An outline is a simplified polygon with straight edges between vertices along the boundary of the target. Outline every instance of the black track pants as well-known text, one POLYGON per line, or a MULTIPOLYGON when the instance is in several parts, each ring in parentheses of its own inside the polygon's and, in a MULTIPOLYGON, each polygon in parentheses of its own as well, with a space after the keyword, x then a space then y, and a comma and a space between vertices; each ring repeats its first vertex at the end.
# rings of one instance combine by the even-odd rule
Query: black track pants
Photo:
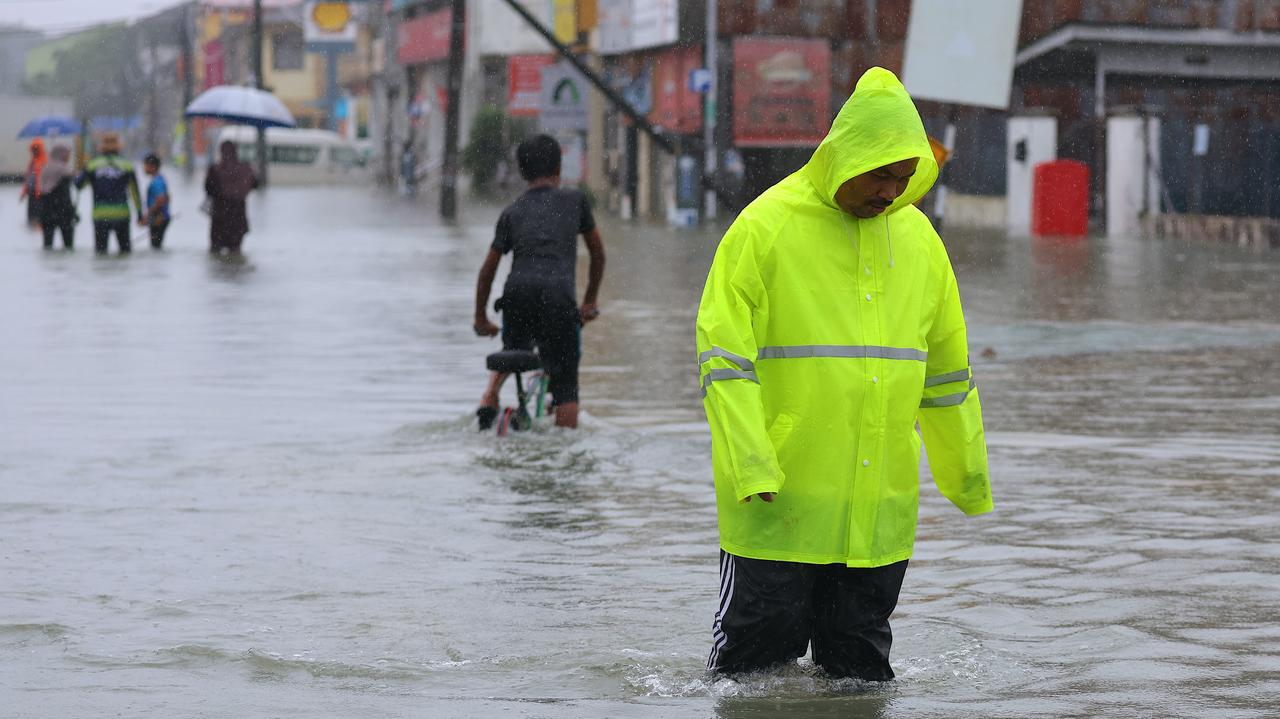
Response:
POLYGON ((895 608, 908 561, 875 568, 849 568, 842 564, 823 565, 744 558, 721 551, 721 588, 719 606, 713 627, 713 646, 707 665, 711 671, 733 673, 759 669, 800 658, 812 642, 814 663, 832 675, 884 682, 895 677, 888 660, 892 639, 889 618, 895 608))
POLYGON ((52 249, 54 244, 55 232, 60 231, 63 244, 66 249, 72 249, 74 245, 74 236, 75 224, 74 220, 68 218, 57 222, 51 221, 45 221, 42 228, 43 234, 43 247, 46 249, 52 249))
POLYGON ((131 253, 131 228, 129 219, 118 221, 94 221, 95 251, 99 253, 108 253, 110 236, 114 232, 121 253, 131 253))
POLYGON ((170 220, 164 220, 149 224, 149 232, 150 244, 153 249, 161 249, 167 228, 169 225, 170 220))

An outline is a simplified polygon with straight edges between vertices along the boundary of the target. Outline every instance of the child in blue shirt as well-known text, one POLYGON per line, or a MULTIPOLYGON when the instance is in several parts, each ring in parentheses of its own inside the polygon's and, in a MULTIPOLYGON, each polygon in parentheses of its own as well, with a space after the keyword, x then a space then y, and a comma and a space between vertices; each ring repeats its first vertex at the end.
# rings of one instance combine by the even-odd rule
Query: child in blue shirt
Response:
POLYGON ((158 156, 154 153, 144 156, 144 170, 151 178, 146 191, 146 210, 139 220, 139 225, 148 226, 150 231, 150 242, 153 249, 161 249, 165 233, 171 219, 169 210, 170 198, 165 178, 159 173, 161 161, 158 156))

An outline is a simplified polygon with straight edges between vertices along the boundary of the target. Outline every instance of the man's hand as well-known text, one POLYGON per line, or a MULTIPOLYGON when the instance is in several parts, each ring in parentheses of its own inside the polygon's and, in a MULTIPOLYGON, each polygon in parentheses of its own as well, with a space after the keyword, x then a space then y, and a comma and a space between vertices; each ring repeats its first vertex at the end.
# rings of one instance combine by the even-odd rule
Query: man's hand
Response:
POLYGON ((147 219, 145 215, 139 215, 137 222, 138 226, 146 226, 147 222, 147 219))
POLYGON ((499 327, 490 322, 487 317, 477 317, 473 324, 473 328, 477 336, 486 337, 490 337, 498 335, 500 331, 499 327))
MULTIPOLYGON (((776 495, 776 492, 763 492, 755 495, 754 496, 759 498, 766 503, 772 503, 776 495)), ((743 501, 745 503, 749 503, 753 498, 753 496, 747 496, 743 501)))
POLYGON ((600 313, 598 307, 595 303, 584 303, 580 308, 580 322, 584 325, 598 317, 600 313))

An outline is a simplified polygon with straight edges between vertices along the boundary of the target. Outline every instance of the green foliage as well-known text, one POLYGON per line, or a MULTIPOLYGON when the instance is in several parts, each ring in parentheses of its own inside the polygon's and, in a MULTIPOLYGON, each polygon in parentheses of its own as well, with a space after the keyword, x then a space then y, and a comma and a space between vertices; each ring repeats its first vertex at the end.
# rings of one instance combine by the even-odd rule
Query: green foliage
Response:
POLYGON ((526 135, 525 126, 506 115, 501 109, 487 105, 478 111, 471 125, 468 143, 463 151, 462 162, 464 169, 471 175, 473 191, 478 194, 490 194, 494 191, 493 182, 501 163, 509 158, 509 150, 526 135))
POLYGON ((104 25, 56 42, 53 52, 53 67, 28 78, 25 88, 33 94, 71 96, 75 102, 77 116, 110 115, 130 115, 135 113, 139 99, 144 93, 145 80, 138 61, 137 37, 126 25, 104 25))

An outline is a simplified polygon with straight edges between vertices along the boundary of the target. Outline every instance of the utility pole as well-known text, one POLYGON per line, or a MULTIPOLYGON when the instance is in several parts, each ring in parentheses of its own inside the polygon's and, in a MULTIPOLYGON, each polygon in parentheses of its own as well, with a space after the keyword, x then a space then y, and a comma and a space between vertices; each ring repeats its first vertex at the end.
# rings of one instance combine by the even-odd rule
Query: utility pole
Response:
MULTIPOLYGON (((254 0, 254 10, 252 38, 253 45, 252 54, 256 89, 265 90, 263 62, 262 0, 254 0)), ((267 154, 266 131, 265 127, 259 126, 257 130, 256 152, 258 168, 257 176, 260 186, 266 187, 268 183, 267 170, 267 154)))
POLYGON ((453 220, 457 212, 457 178, 459 167, 459 149, 461 92, 464 58, 464 37, 466 0, 452 0, 449 63, 448 67, 445 139, 441 186, 440 211, 442 219, 453 220))
MULTIPOLYGON (((180 33, 183 56, 183 98, 182 105, 184 109, 189 106, 193 98, 193 69, 194 55, 192 44, 191 17, 191 9, 195 3, 187 3, 183 8, 180 33)), ((184 163, 184 174, 187 179, 194 177, 194 147, 192 119, 184 119, 183 147, 184 163)))
POLYGON ((704 99, 704 173, 706 189, 704 199, 704 219, 715 219, 717 215, 716 193, 706 181, 713 182, 717 171, 718 156, 715 137, 718 89, 717 50, 718 49, 717 0, 706 0, 705 66, 711 76, 704 99))
POLYGON ((147 37, 149 50, 147 60, 148 66, 147 70, 148 86, 147 117, 146 135, 149 152, 158 151, 158 127, 159 123, 158 114, 157 88, 158 74, 157 68, 158 64, 157 43, 153 30, 148 28, 147 37))

